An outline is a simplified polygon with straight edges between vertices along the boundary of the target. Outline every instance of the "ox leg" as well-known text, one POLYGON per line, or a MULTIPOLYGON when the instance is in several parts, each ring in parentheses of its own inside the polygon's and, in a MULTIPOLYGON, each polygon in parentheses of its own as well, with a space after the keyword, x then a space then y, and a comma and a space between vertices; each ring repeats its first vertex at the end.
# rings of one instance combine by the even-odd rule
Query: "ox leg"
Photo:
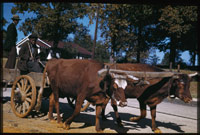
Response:
POLYGON ((158 128, 157 127, 155 122, 156 114, 156 106, 152 106, 154 107, 150 107, 152 120, 152 131, 154 131, 156 133, 161 133, 161 130, 158 128))
POLYGON ((58 123, 57 127, 59 128, 63 127, 62 120, 62 118, 60 116, 60 111, 59 104, 59 100, 58 89, 55 93, 55 91, 53 92, 55 101, 55 107, 57 114, 57 123, 58 123))
POLYGON ((135 122, 140 120, 141 119, 146 117, 146 104, 142 103, 144 102, 139 102, 140 106, 140 116, 138 117, 132 117, 131 116, 130 121, 135 122))
POLYGON ((64 129, 67 129, 67 131, 70 127, 70 125, 75 117, 80 114, 80 111, 85 98, 84 96, 78 96, 76 100, 76 103, 74 111, 72 115, 65 121, 64 125, 64 129))
POLYGON ((97 132, 104 132, 101 130, 100 123, 100 115, 102 111, 102 105, 96 105, 96 115, 95 128, 97 132))
POLYGON ((111 99, 111 106, 112 106, 115 113, 116 119, 116 123, 117 121, 118 126, 123 127, 123 125, 121 119, 119 115, 116 101, 113 99, 111 99))
POLYGON ((49 97, 49 109, 48 118, 49 118, 51 122, 55 122, 54 118, 53 117, 53 110, 54 104, 55 102, 53 92, 49 97))
POLYGON ((102 120, 107 120, 107 118, 105 116, 105 109, 108 103, 110 98, 107 98, 104 104, 103 103, 101 114, 102 120))

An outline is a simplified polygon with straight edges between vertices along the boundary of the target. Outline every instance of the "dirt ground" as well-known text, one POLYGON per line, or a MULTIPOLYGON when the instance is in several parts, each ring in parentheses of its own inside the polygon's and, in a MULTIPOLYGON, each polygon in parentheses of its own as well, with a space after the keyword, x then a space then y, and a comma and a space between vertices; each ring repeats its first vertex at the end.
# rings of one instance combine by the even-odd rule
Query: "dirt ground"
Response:
MULTIPOLYGON (((10 101, 9 100, 4 103, 3 104, 3 133, 96 133, 95 126, 95 115, 89 115, 82 113, 73 121, 69 130, 66 130, 62 128, 58 128, 56 123, 52 123, 48 120, 47 116, 48 108, 48 101, 44 101, 42 106, 41 113, 38 113, 34 112, 29 116, 26 118, 20 118, 16 116, 15 115, 12 110, 10 105, 10 101)), ((70 116, 73 112, 73 111, 68 104, 62 104, 60 105, 61 111, 61 113, 64 120, 70 116), (67 113, 63 113, 64 110, 67 110, 67 113)), ((115 130, 111 130, 108 128, 104 126, 101 127, 105 130, 102 131, 105 133, 116 133, 116 131, 115 130)), ((93 114, 95 114, 95 110, 91 108, 93 114)), ((55 112, 54 115, 56 116, 55 112)), ((103 124, 104 123, 100 124, 103 125, 103 124)))

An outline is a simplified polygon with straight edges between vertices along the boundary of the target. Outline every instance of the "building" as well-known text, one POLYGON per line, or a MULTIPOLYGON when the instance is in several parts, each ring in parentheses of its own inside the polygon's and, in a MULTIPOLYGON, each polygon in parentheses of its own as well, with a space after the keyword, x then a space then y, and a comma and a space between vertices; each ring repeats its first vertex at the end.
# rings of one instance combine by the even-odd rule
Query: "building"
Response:
MULTIPOLYGON (((91 58, 92 54, 92 53, 87 50, 79 45, 71 42, 66 42, 60 41, 58 44, 58 48, 60 49, 64 49, 66 47, 71 47, 71 48, 76 50, 77 54, 76 52, 76 58, 79 59, 91 58)), ((48 56, 47 59, 51 59, 52 54, 52 50, 51 49, 53 45, 53 42, 52 42, 45 40, 41 40, 39 37, 36 43, 36 44, 39 49, 38 48, 38 53, 42 52, 41 51, 41 48, 44 48, 50 51, 46 51, 48 52, 48 56)), ((27 36, 17 43, 17 48, 16 46, 17 52, 18 55, 19 53, 19 49, 20 51, 21 46, 29 40, 29 35, 27 36)), ((59 59, 60 55, 60 54, 56 54, 56 55, 59 59)))

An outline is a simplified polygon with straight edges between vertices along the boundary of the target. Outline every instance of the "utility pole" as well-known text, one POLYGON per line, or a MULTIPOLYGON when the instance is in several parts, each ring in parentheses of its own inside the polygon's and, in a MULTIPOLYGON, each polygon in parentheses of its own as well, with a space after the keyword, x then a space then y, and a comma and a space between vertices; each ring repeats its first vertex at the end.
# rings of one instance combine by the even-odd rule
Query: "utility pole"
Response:
POLYGON ((98 5, 96 15, 96 23, 94 37, 93 46, 92 55, 92 59, 96 58, 95 57, 95 49, 96 45, 97 33, 98 25, 99 11, 99 3, 98 5))

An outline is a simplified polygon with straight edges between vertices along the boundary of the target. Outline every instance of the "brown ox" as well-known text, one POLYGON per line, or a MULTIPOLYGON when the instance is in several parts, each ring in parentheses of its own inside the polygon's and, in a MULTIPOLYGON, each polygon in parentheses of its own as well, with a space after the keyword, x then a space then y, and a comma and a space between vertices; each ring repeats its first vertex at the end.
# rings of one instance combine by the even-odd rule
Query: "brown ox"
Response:
MULTIPOLYGON (((147 104, 150 108, 152 120, 152 130, 156 133, 157 133, 161 132, 159 128, 158 129, 155 122, 156 114, 156 108, 157 104, 161 103, 164 98, 169 97, 177 97, 184 101, 186 103, 190 102, 192 99, 189 89, 190 84, 191 76, 186 74, 178 74, 176 75, 171 77, 159 78, 161 77, 155 78, 151 78, 147 79, 147 80, 149 84, 145 84, 145 82, 143 85, 139 84, 140 82, 135 81, 131 80, 127 80, 127 86, 125 89, 125 94, 126 98, 135 98, 139 101, 140 109, 140 113, 141 113, 139 117, 132 117, 131 116, 130 121, 138 121, 141 119, 146 117, 146 106, 147 104)), ((110 66, 111 69, 125 70, 130 71, 159 72, 163 72, 163 70, 159 68, 145 64, 115 64, 110 66)), ((102 113, 102 117, 106 117, 104 115, 105 109, 103 109, 102 113)), ((114 110, 117 108, 113 108, 114 110)))
POLYGON ((63 98, 66 97, 71 97, 76 99, 75 109, 72 115, 65 121, 64 126, 65 129, 69 129, 72 122, 75 116, 77 116, 80 112, 81 107, 85 99, 92 103, 92 104, 96 105, 96 131, 101 131, 100 126, 99 117, 101 113, 102 107, 106 105, 108 101, 107 95, 111 97, 112 95, 116 99, 122 100, 122 102, 126 102, 124 91, 112 91, 112 77, 108 74, 103 77, 99 77, 97 73, 100 69, 104 68, 104 64, 91 60, 83 60, 73 59, 69 60, 61 59, 54 59, 47 62, 44 73, 48 72, 47 73, 52 91, 49 101, 49 114, 48 116, 50 120, 54 120, 52 112, 54 105, 57 113, 57 123, 62 126, 62 121, 60 116, 59 107, 59 97, 63 98), (117 97, 117 95, 122 95, 121 97, 117 97))

